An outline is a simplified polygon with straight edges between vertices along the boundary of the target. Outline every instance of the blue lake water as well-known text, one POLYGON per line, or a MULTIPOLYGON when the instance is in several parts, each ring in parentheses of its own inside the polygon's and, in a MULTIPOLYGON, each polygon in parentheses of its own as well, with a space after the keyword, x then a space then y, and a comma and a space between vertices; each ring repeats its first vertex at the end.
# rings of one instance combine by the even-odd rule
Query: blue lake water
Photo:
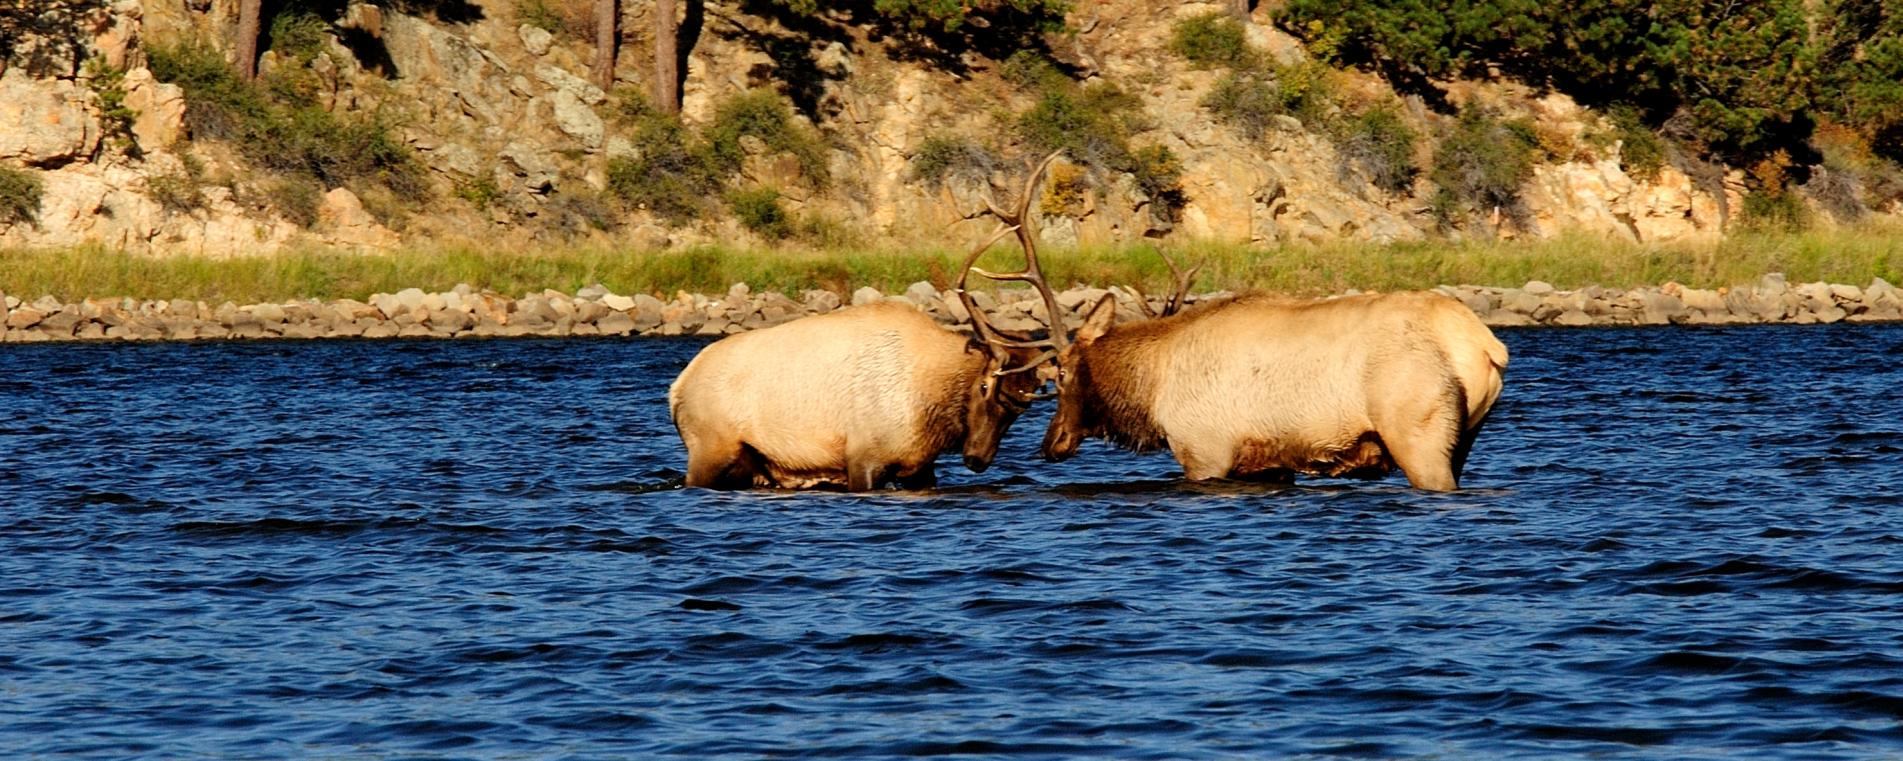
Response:
POLYGON ((993 469, 975 476, 946 457, 939 493, 720 493, 674 488, 684 456, 665 411, 664 388, 702 343, 653 339, 0 346, 0 758, 841 758, 963 754, 968 757, 1240 758, 1295 755, 1868 758, 1903 753, 1903 325, 1703 329, 1501 331, 1513 354, 1505 395, 1477 446, 1461 493, 1414 493, 1401 481, 1309 481, 1292 488, 1184 485, 1167 455, 1127 455, 1094 443, 1062 466, 1034 459, 1047 405, 1018 423, 993 469))

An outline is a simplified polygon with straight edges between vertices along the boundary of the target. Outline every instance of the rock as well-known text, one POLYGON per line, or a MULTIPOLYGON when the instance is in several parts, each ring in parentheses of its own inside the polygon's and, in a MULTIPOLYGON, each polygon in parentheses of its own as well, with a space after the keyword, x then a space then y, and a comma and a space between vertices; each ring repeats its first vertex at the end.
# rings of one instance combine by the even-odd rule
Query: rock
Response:
POLYGON ((0 158, 38 166, 56 166, 90 157, 100 138, 99 129, 86 108, 92 96, 82 85, 68 79, 42 79, 31 76, 26 66, 10 66, 0 76, 0 126, 0 158))
POLYGON ((1582 310, 1574 309, 1568 309, 1553 320, 1554 324, 1571 327, 1587 326, 1593 324, 1593 318, 1582 310))
POLYGON ((1686 308, 1697 310, 1710 314, 1719 314, 1729 311, 1724 298, 1714 290, 1685 288, 1678 295, 1686 308))
POLYGON ((280 323, 286 320, 286 311, 281 305, 268 303, 245 306, 243 310, 250 313, 263 323, 280 323))
POLYGON ((47 315, 31 306, 23 306, 15 309, 6 316, 5 328, 22 330, 39 325, 47 315))
POLYGON ((1654 325, 1680 321, 1685 316, 1686 306, 1680 298, 1660 292, 1648 291, 1640 296, 1642 305, 1641 322, 1654 325))
POLYGON ((634 308, 636 303, 635 299, 631 297, 613 294, 608 294, 600 297, 599 302, 605 306, 616 311, 625 312, 634 308))
POLYGON ((1501 296, 1500 310, 1525 315, 1531 315, 1543 302, 1542 298, 1521 289, 1511 289, 1501 296))
POLYGON ((1769 273, 1762 276, 1756 289, 1757 295, 1761 298, 1778 297, 1788 290, 1788 286, 1785 276, 1781 273, 1769 273))
POLYGON ((751 289, 749 285, 743 282, 739 282, 731 285, 727 292, 727 297, 729 300, 740 299, 745 299, 749 297, 751 293, 751 289))
POLYGON ((884 299, 884 294, 876 288, 867 286, 856 289, 852 295, 851 304, 855 306, 867 304, 876 303, 884 299))
POLYGON ((341 245, 371 248, 390 248, 399 242, 398 236, 378 222, 363 206, 360 199, 348 189, 339 187, 326 193, 319 208, 317 229, 325 234, 330 241, 341 245))
POLYGON ((79 316, 77 307, 65 307, 56 312, 49 313, 38 323, 37 328, 54 337, 69 337, 73 335, 75 328, 84 319, 79 316))
POLYGON ((731 323, 723 319, 715 319, 707 321, 698 328, 693 334, 699 336, 712 336, 723 335, 726 333, 726 329, 731 323))
POLYGON ((824 290, 810 290, 802 294, 802 303, 806 310, 816 314, 829 312, 838 309, 841 305, 841 300, 838 294, 824 290))
POLYGON ((1835 306, 1831 306, 1814 313, 1815 319, 1820 323, 1827 324, 1831 324, 1842 321, 1849 315, 1844 309, 1835 306))
POLYGON ((426 323, 433 328, 440 328, 453 333, 463 331, 473 327, 476 321, 472 315, 458 310, 440 309, 429 312, 426 323))
POLYGON ((179 85, 159 82, 146 67, 140 67, 128 71, 123 79, 126 93, 125 105, 138 113, 131 128, 139 144, 149 148, 173 145, 183 134, 183 123, 186 107, 184 91, 179 85))
POLYGON ((930 305, 936 303, 939 299, 938 289, 930 283, 925 281, 918 281, 909 285, 903 294, 916 305, 930 305))
POLYGON ((420 288, 407 288, 397 292, 394 296, 397 304, 401 306, 401 311, 414 311, 424 306, 425 293, 420 288))
POLYGON ((521 24, 517 30, 518 36, 525 48, 532 54, 538 56, 545 56, 550 50, 554 39, 553 34, 546 30, 527 24, 521 24))
POLYGON ((1544 296, 1549 295, 1555 292, 1555 288, 1551 285, 1543 281, 1535 280, 1526 283, 1522 290, 1529 294, 1536 296, 1544 296))
POLYGON ((614 293, 599 283, 591 285, 586 286, 577 290, 576 298, 586 300, 599 300, 607 296, 612 295, 614 293))
POLYGON ((597 150, 601 148, 605 134, 605 125, 599 115, 578 95, 568 90, 558 90, 550 96, 552 115, 557 127, 587 148, 597 150))
POLYGON ((1494 327, 1507 327, 1524 326, 1533 324, 1532 319, 1523 313, 1502 308, 1482 317, 1483 324, 1494 327))
POLYGON ((594 326, 600 335, 610 335, 625 336, 637 330, 637 321, 624 312, 614 311, 600 318, 594 326))

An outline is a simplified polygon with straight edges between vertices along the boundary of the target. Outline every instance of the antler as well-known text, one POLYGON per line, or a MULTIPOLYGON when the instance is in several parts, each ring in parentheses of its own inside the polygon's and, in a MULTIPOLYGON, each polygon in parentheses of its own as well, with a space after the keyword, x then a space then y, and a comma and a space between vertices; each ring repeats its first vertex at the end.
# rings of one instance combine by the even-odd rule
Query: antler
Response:
POLYGON ((1147 316, 1153 318, 1170 316, 1179 312, 1186 303, 1188 292, 1195 276, 1206 263, 1202 261, 1185 271, 1159 246, 1156 250, 1170 270, 1175 282, 1175 289, 1173 294, 1165 303, 1163 311, 1160 315, 1150 306, 1147 297, 1134 285, 1128 287, 1136 296, 1139 307, 1147 316))
POLYGON ((1006 211, 987 194, 984 200, 988 212, 1001 220, 1001 226, 967 255, 954 288, 972 319, 975 331, 1001 361, 1005 360, 1004 347, 1026 348, 1048 346, 1051 350, 1023 366, 1001 371, 1000 374, 1022 372, 1035 367, 1064 349, 1069 344, 1055 296, 1044 278, 1037 255, 1035 235, 1029 228, 1029 210, 1038 182, 1063 151, 1051 152, 1033 171, 1027 180, 1021 198, 1013 210, 1006 211), (1050 336, 1046 341, 1020 342, 1002 338, 969 296, 965 286, 968 275, 974 272, 989 279, 1028 282, 1040 292, 1050 327, 1050 336), (1025 254, 1026 262, 1024 269, 1016 272, 993 273, 975 266, 976 260, 992 245, 1007 233, 1014 233, 1025 254))

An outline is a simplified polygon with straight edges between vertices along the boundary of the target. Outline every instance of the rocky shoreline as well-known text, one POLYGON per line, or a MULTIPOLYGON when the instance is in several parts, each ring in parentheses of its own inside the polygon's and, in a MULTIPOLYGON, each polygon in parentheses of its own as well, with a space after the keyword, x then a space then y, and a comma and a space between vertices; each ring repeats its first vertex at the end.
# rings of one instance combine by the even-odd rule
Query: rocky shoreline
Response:
MULTIPOLYGON (((30 302, 0 293, 7 310, 0 342, 362 338, 435 338, 613 336, 717 336, 761 328, 855 304, 890 299, 912 304, 950 326, 970 320, 955 295, 920 281, 898 295, 863 287, 845 300, 831 291, 809 290, 795 298, 776 292, 757 293, 740 283, 721 296, 681 293, 666 301, 647 294, 619 295, 597 284, 569 294, 551 290, 513 298, 464 286, 436 294, 413 288, 369 298, 251 304, 96 298, 66 304, 48 295, 30 302)), ((1435 289, 1463 302, 1489 325, 1562 327, 1773 323, 1814 324, 1903 320, 1903 292, 1880 278, 1864 286, 1818 283, 1792 284, 1772 273, 1754 285, 1710 290, 1671 284, 1627 290, 1592 287, 1567 291, 1536 280, 1516 288, 1445 286, 1435 289)), ((1041 305, 1030 289, 1006 289, 996 293, 973 293, 974 301, 1003 329, 1037 329, 1041 305)), ((1074 326, 1082 310, 1108 292, 1117 294, 1129 319, 1140 315, 1132 290, 1076 287, 1056 294, 1067 321, 1074 326)), ((1227 295, 1213 292, 1191 300, 1227 295)))

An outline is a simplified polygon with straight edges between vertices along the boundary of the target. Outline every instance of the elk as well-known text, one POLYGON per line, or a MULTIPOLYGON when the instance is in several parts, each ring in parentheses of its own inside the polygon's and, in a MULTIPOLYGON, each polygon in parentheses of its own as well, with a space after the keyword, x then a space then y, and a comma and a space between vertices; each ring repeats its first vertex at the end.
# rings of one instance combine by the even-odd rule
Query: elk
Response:
POLYGON ((964 288, 969 274, 1031 282, 1041 292, 1048 316, 1058 315, 1055 299, 1037 267, 1033 237, 1024 224, 1036 185, 1056 154, 1035 168, 1014 211, 1006 211, 987 198, 987 209, 1002 221, 998 228, 969 252, 954 289, 972 321, 972 336, 948 330, 910 306, 886 302, 857 306, 723 339, 701 351, 669 387, 669 410, 688 452, 687 486, 718 488, 839 488, 863 492, 893 481, 905 489, 935 486, 934 461, 940 453, 961 448, 966 467, 980 473, 989 466, 1006 431, 1035 398, 1044 380, 1037 372, 1063 348, 1061 330, 1043 342, 992 326, 964 288), (994 274, 974 267, 978 258, 1003 236, 1014 233, 1026 252, 1024 271, 994 274))
POLYGON ((1398 467, 1415 488, 1440 491, 1456 489, 1478 431, 1501 391, 1508 350, 1462 303, 1439 294, 1415 292, 1297 301, 1257 295, 1220 299, 1181 310, 1191 278, 1170 262, 1178 290, 1156 318, 1115 326, 1115 296, 1100 299, 1058 357, 1058 403, 1041 448, 1045 460, 1062 461, 1074 455, 1083 439, 1096 436, 1135 452, 1168 447, 1190 480, 1221 478, 1291 482, 1295 474, 1378 478, 1398 467))

